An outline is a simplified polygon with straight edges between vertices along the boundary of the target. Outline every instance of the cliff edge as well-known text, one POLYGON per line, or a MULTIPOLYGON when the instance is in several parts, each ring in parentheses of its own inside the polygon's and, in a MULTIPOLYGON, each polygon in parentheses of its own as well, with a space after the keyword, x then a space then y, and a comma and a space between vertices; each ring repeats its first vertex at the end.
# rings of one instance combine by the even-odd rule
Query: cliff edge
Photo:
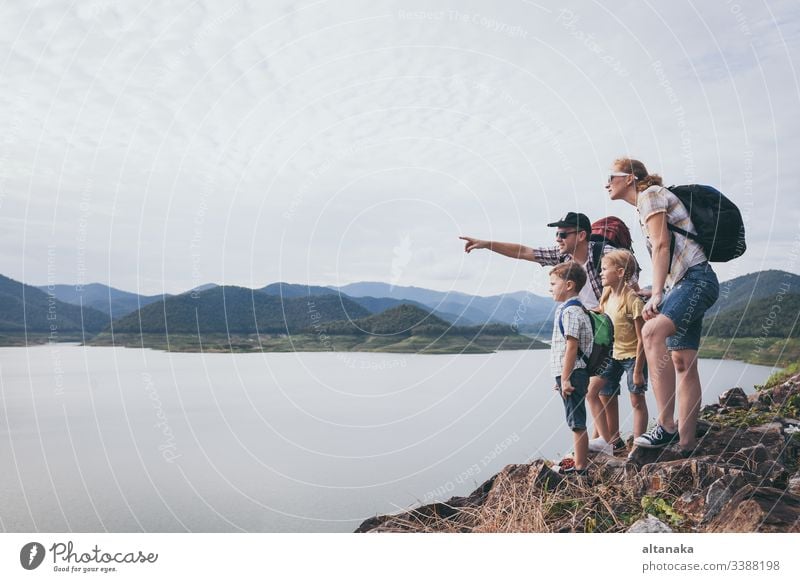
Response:
POLYGON ((638 531, 723 532, 800 532, 800 377, 796 364, 748 396, 741 388, 730 389, 719 398, 719 403, 704 407, 698 425, 698 445, 692 457, 682 458, 675 446, 657 450, 635 449, 626 458, 599 454, 591 457, 588 477, 566 477, 557 472, 550 461, 539 459, 530 463, 508 465, 468 495, 418 507, 399 514, 376 516, 365 520, 355 532, 613 532, 638 531))

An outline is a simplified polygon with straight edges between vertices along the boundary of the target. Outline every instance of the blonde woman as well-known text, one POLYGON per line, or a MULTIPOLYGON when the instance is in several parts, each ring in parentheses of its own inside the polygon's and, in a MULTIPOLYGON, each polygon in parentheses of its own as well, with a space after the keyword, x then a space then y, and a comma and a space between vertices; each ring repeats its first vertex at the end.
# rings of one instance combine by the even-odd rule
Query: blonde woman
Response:
POLYGON ((612 200, 623 200, 636 207, 653 265, 652 295, 642 313, 645 323, 642 334, 651 382, 658 408, 657 425, 634 440, 634 445, 649 448, 661 448, 678 440, 683 456, 689 456, 696 445, 696 423, 701 403, 701 388, 697 365, 697 357, 704 314, 717 300, 719 293, 718 281, 701 246, 689 237, 671 233, 668 224, 690 232, 696 232, 688 211, 677 197, 664 187, 660 176, 649 173, 642 162, 631 158, 619 158, 613 163, 606 188, 612 200), (676 393, 678 400, 678 424, 674 418, 676 393))

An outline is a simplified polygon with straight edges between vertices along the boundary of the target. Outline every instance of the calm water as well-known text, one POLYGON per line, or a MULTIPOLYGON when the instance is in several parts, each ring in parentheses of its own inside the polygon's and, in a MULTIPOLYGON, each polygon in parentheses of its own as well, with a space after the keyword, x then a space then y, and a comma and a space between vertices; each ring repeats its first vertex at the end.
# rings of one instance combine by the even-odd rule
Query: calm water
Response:
MULTIPOLYGON (((549 376, 547 351, 503 352, 491 355, 423 356, 355 353, 249 354, 175 354, 146 350, 57 345, 28 348, 0 348, 0 531, 351 531, 366 517, 468 492, 506 465, 544 456, 552 459, 569 448, 570 436, 563 424, 562 407, 549 376)), ((706 403, 736 384, 748 390, 765 380, 772 369, 735 362, 707 360, 700 363, 706 403)), ((630 429, 630 406, 625 398, 620 405, 625 428, 630 429)), ((651 415, 656 406, 649 395, 651 415)))

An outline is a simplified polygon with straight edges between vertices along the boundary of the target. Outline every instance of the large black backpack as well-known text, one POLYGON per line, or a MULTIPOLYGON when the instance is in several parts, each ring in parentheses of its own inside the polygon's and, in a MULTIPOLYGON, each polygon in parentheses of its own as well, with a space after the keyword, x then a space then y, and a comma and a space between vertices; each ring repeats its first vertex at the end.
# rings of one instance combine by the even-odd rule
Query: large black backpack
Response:
POLYGON ((726 262, 743 255, 746 249, 745 230, 741 214, 737 206, 723 194, 711 186, 692 184, 691 185, 669 186, 668 190, 675 194, 687 209, 695 229, 695 234, 668 223, 668 229, 696 241, 703 249, 708 260, 714 262, 726 262))

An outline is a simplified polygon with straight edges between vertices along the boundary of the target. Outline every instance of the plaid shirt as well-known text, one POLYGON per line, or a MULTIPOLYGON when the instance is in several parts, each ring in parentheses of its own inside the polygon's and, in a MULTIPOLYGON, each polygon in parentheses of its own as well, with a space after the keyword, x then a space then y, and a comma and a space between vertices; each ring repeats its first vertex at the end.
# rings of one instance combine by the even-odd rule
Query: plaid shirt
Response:
MULTIPOLYGON (((646 222, 651 216, 665 211, 668 224, 681 228, 690 232, 696 232, 688 211, 675 194, 662 186, 653 186, 640 193, 637 199, 637 208, 640 219, 641 228, 647 239, 648 252, 652 255, 652 248, 649 233, 646 222)), ((688 269, 707 260, 702 248, 698 243, 687 237, 670 233, 674 241, 674 251, 669 272, 665 281, 665 288, 669 290, 682 279, 688 269)))
MULTIPOLYGON (((550 359, 551 373, 554 378, 562 375, 563 365, 566 348, 566 336, 575 337, 579 342, 579 349, 588 356, 591 352, 594 339, 589 317, 580 306, 574 305, 564 309, 565 302, 558 307, 555 314, 551 345, 550 359), (564 334, 562 335, 559 323, 559 319, 563 324, 564 334)), ((585 368, 586 364, 578 354, 573 369, 585 368)))
MULTIPOLYGON (((588 276, 588 280, 591 284, 597 303, 585 306, 588 308, 596 307, 602 295, 603 288, 598 270, 598 266, 595 265, 593 259, 593 251, 594 245, 600 244, 599 242, 589 241, 588 260, 583 266, 586 271, 588 276)), ((545 247, 533 249, 535 260, 541 264, 547 266, 553 266, 573 259, 571 254, 562 254, 557 246, 555 247, 545 247)), ((602 255, 615 250, 613 246, 605 244, 603 248, 602 255)), ((633 281, 638 281, 638 277, 634 276, 633 281)))

